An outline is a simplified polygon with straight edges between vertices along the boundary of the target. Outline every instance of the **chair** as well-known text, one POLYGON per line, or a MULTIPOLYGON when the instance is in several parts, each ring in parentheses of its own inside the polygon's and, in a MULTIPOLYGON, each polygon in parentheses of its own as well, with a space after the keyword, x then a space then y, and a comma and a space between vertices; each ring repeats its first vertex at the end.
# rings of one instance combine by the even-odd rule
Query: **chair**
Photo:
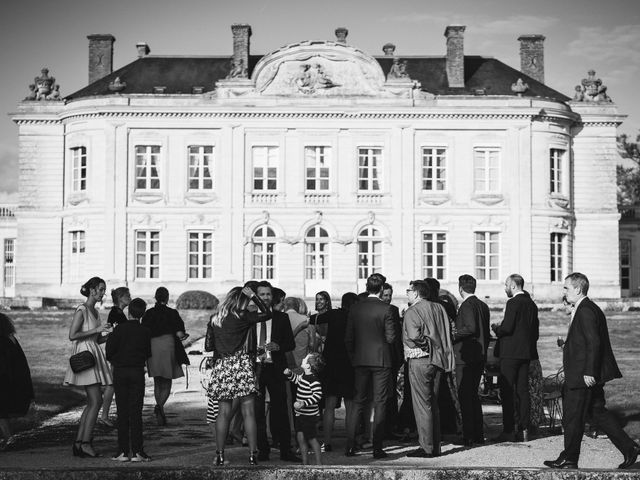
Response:
POLYGON ((562 430, 562 417, 563 413, 562 390, 564 383, 564 374, 562 366, 556 373, 545 377, 543 384, 543 400, 549 420, 549 430, 552 431, 556 425, 557 420, 562 430))

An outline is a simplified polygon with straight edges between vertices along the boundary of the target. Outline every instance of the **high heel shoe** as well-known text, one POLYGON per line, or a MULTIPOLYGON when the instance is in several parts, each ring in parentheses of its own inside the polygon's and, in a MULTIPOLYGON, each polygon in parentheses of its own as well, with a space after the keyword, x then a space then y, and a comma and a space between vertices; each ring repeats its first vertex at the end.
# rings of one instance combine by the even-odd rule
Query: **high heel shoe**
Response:
POLYGON ((82 451, 81 446, 82 442, 80 441, 74 441, 73 445, 72 446, 72 452, 74 457, 84 457, 84 452, 82 451))
POLYGON ((224 464, 224 450, 216 450, 216 466, 223 466, 224 464))
POLYGON ((92 452, 88 452, 81 446, 84 445, 88 445, 92 447, 91 442, 80 442, 81 444, 78 450, 81 457, 96 458, 101 456, 100 454, 94 451, 92 452))
POLYGON ((258 451, 252 451, 249 458, 249 464, 252 465, 257 465, 258 463, 257 459, 258 451))

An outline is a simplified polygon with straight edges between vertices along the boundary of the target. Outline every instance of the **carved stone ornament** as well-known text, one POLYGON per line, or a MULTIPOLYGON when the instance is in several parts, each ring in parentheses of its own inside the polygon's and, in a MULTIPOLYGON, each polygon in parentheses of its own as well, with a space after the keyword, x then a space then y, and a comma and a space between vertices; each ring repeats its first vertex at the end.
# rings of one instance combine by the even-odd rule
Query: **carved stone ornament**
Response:
POLYGON ((607 93, 607 87, 602 84, 602 80, 596 77, 596 72, 593 70, 589 70, 588 77, 583 79, 580 85, 576 85, 573 101, 578 102, 610 103, 613 102, 607 93))
POLYGON ((529 88, 529 85, 526 83, 520 78, 519 77, 515 83, 511 85, 511 90, 519 96, 521 97, 529 88))
POLYGON ((395 82, 399 81, 403 82, 410 78, 406 71, 407 61, 400 62, 400 58, 394 56, 392 65, 389 72, 387 76, 387 82, 395 82))
POLYGON ((55 78, 49 75, 49 71, 46 67, 41 70, 41 75, 34 78, 34 83, 29 85, 30 93, 24 100, 47 101, 58 101, 62 99, 59 91, 60 86, 55 83, 55 78))
POLYGON ((164 220, 148 214, 138 215, 130 217, 130 222, 131 226, 151 227, 161 229, 165 229, 166 223, 164 220))
POLYGON ((550 228, 553 229, 557 230, 568 231, 570 227, 570 222, 565 218, 556 218, 550 220, 550 228))
POLYGON ((438 227, 446 227, 451 223, 451 219, 444 218, 439 215, 424 217, 424 221, 419 224, 419 228, 425 228, 423 229, 438 227))
POLYGON ((122 82, 120 78, 121 77, 116 77, 113 81, 109 83, 108 87, 110 91, 118 93, 125 89, 127 85, 126 82, 122 82))
POLYGON ((218 221, 214 220, 213 216, 209 215, 201 214, 197 214, 193 215, 188 215, 183 218, 183 227, 205 227, 214 230, 218 230, 218 221))
POLYGON ((270 220, 270 215, 268 211, 264 210, 262 213, 263 217, 263 219, 262 219, 264 224, 268 224, 270 220))
POLYGON ((549 197, 549 205, 552 207, 558 207, 564 209, 568 209, 570 204, 570 202, 569 198, 563 195, 560 195, 554 194, 549 197))
POLYGON ((479 219, 479 220, 473 224, 480 227, 502 227, 505 223, 504 219, 497 217, 493 215, 489 215, 479 219))
POLYGON ((436 206, 444 204, 450 200, 450 196, 447 194, 426 194, 428 195, 423 195, 419 197, 419 202, 424 205, 429 205, 436 206))
POLYGON ((486 205, 494 205, 500 203, 504 201, 504 196, 501 194, 477 194, 472 197, 473 201, 486 205))
POLYGON ((367 215, 369 225, 370 224, 374 224, 375 222, 376 217, 375 216, 375 212, 371 211, 369 211, 367 215))
POLYGON ((88 226, 88 222, 86 218, 73 215, 70 219, 69 217, 65 223, 67 231, 80 230, 87 230, 88 226))
POLYGON ((230 63, 230 71, 226 78, 227 79, 246 79, 248 74, 247 67, 244 63, 242 59, 233 60, 233 58, 230 63))

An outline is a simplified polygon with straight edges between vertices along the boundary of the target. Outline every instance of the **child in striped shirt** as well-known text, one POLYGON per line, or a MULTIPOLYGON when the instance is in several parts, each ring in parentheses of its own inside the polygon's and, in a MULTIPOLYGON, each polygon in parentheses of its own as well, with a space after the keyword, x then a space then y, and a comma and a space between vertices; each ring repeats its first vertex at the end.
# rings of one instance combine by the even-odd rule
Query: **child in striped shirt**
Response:
POLYGON ((302 360, 301 367, 305 373, 296 375, 288 368, 284 370, 285 376, 297 386, 296 399, 294 403, 295 424, 296 434, 302 458, 303 464, 308 464, 308 451, 310 446, 314 453, 317 465, 321 465, 321 447, 317 437, 317 424, 320 420, 319 403, 322 397, 322 389, 318 376, 324 365, 324 361, 321 355, 317 353, 310 353, 302 360))

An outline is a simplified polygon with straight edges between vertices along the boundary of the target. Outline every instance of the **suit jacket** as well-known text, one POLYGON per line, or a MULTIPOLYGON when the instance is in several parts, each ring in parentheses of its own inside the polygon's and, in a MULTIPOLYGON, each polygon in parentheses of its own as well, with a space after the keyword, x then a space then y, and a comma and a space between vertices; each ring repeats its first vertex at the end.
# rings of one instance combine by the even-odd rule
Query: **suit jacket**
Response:
POLYGON ((586 388, 583 377, 585 375, 593 376, 597 382, 602 384, 615 378, 621 378, 622 376, 612 351, 605 315, 599 307, 588 298, 584 298, 578 305, 571 323, 563 349, 563 363, 566 385, 570 388, 586 388))
POLYGON ((288 366, 286 355, 286 353, 295 349, 295 342, 289 318, 285 312, 273 311, 272 316, 271 341, 277 343, 280 348, 278 351, 272 351, 271 355, 274 365, 280 373, 288 366))
POLYGON ((428 345, 430 363, 441 368, 446 372, 451 372, 455 367, 455 360, 451 335, 450 321, 445 309, 441 304, 422 299, 413 305, 405 312, 403 328, 403 343, 409 348, 416 348, 428 345))
POLYGON ((485 362, 490 338, 490 314, 488 306, 476 296, 470 296, 461 303, 455 322, 456 328, 456 333, 454 337, 454 348, 456 364, 461 365, 485 362))
POLYGON ((393 355, 392 346, 396 338, 396 328, 391 307, 378 298, 372 297, 365 297, 359 302, 352 306, 348 316, 345 337, 345 345, 353 366, 387 367, 391 368, 393 364, 393 355))
POLYGON ((399 369, 404 361, 404 353, 402 335, 402 320, 400 316, 398 307, 392 304, 389 304, 392 314, 395 327, 396 335, 396 339, 392 345, 393 363, 393 369, 399 369))
POLYGON ((528 360, 537 359, 537 342, 539 335, 539 329, 538 308, 526 291, 511 298, 507 301, 503 322, 496 328, 495 332, 498 339, 496 347, 496 355, 502 359, 519 359, 528 360))

